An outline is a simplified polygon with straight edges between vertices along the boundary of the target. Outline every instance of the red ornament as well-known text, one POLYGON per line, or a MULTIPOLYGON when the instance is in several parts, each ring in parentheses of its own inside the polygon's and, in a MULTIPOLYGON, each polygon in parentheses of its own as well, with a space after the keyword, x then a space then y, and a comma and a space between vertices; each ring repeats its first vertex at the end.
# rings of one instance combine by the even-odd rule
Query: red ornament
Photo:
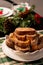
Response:
POLYGON ((3 13, 2 9, 1 11, 0 9, 0 15, 4 14, 3 13))
POLYGON ((36 13, 34 16, 37 23, 40 24, 40 20, 41 16, 40 15, 36 13))

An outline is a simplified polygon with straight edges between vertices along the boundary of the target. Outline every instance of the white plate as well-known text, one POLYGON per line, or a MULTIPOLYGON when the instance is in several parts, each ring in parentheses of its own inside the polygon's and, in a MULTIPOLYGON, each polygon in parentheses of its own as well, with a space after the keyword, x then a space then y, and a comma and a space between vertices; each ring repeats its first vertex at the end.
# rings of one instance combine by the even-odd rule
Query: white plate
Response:
POLYGON ((18 51, 16 51, 10 48, 6 45, 6 41, 4 41, 2 45, 2 49, 5 54, 9 57, 15 60, 19 61, 28 62, 37 60, 41 58, 43 58, 43 49, 38 50, 34 52, 30 53, 29 52, 25 53, 18 51))
POLYGON ((5 7, 0 7, 1 8, 3 9, 3 14, 1 16, 7 17, 13 14, 13 10, 10 9, 5 7))
POLYGON ((37 32, 41 34, 43 34, 43 30, 38 30, 37 32))

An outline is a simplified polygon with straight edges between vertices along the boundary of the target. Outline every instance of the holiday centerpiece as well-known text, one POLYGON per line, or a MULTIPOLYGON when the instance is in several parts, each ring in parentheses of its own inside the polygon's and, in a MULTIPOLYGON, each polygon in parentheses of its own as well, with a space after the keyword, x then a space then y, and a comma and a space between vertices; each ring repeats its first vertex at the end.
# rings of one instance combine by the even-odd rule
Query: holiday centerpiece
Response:
POLYGON ((12 32, 18 27, 31 27, 37 29, 35 30, 39 30, 43 29, 43 17, 42 17, 37 13, 33 10, 35 10, 35 6, 34 5, 30 6, 29 7, 28 3, 23 3, 19 5, 18 4, 16 8, 14 8, 14 12, 15 14, 11 17, 9 18, 8 16, 7 18, 5 17, 0 18, 1 22, 0 21, 1 25, 0 23, 1 27, 0 25, 0 30, 4 32, 6 34, 8 34, 12 32))

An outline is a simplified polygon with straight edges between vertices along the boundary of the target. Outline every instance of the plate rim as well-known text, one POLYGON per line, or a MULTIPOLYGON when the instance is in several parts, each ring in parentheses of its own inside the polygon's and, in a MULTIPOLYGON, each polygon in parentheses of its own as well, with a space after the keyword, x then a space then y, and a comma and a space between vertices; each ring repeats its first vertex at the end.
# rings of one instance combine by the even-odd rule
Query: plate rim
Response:
MULTIPOLYGON (((3 52, 6 53, 4 54, 11 58, 18 61, 27 62, 35 61, 41 59, 43 56, 37 59, 33 59, 32 61, 32 59, 28 60, 21 60, 16 58, 16 59, 9 56, 11 55, 8 55, 9 53, 7 50, 3 49, 4 48, 5 48, 3 45, 6 44, 5 41, 5 39, 3 43, 2 44, 2 48, 3 52), (8 54, 5 52, 6 51, 8 52, 8 54)), ((6 45, 7 47, 6 48, 10 49, 12 48, 10 48, 6 45)), ((11 52, 11 51, 10 50, 10 52, 11 52)), ((15 53, 14 52, 14 54, 15 54, 15 53)))
POLYGON ((9 10, 8 14, 6 15, 7 14, 1 16, 7 17, 13 14, 13 10, 11 8, 5 7, 0 7, 0 8, 4 8, 9 10))

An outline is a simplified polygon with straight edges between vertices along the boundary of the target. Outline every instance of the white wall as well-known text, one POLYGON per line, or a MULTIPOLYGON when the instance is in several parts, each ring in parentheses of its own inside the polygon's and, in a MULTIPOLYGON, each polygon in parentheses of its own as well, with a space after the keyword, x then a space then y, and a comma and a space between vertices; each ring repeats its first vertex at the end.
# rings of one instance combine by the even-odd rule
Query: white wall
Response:
POLYGON ((30 0, 10 0, 12 1, 19 4, 19 3, 24 2, 28 2, 28 4, 30 0))
POLYGON ((6 7, 11 8, 12 4, 10 4, 10 3, 3 0, 0 0, 0 7, 6 7))
POLYGON ((42 17, 43 15, 43 0, 30 0, 30 5, 34 4, 36 6, 35 11, 38 12, 42 17))

